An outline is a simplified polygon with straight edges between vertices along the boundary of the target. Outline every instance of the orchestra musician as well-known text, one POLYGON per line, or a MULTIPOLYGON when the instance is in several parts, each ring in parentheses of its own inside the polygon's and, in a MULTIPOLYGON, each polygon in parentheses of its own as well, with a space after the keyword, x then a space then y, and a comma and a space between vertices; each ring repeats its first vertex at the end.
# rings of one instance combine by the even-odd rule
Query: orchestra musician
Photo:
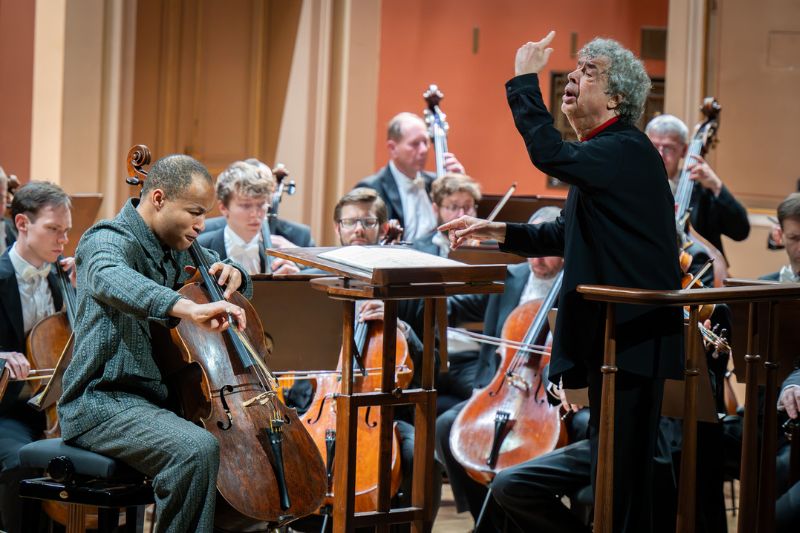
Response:
MULTIPOLYGON (((693 161, 689 166, 690 179, 694 181, 690 205, 690 221, 695 230, 719 250, 724 253, 721 237, 723 234, 736 241, 743 241, 749 234, 750 226, 746 209, 733 195, 706 161, 700 155, 692 155, 693 161)), ((645 132, 661 155, 669 178, 670 186, 674 195, 682 168, 681 161, 686 156, 688 148, 689 132, 687 126, 677 117, 667 114, 663 114, 654 118, 647 124, 645 132)))
MULTIPOLYGON (((580 142, 564 142, 542 100, 537 73, 548 63, 554 31, 540 41, 527 43, 518 50, 515 63, 515 77, 506 84, 508 102, 533 164, 540 170, 571 185, 563 214, 554 222, 536 225, 487 222, 467 215, 439 228, 450 231, 451 244, 457 247, 469 239, 497 239, 502 250, 529 256, 563 254, 565 265, 550 370, 550 380, 567 388, 589 387, 592 463, 596 470, 602 376, 601 372, 604 332, 603 305, 583 299, 576 289, 579 284, 601 284, 665 290, 681 288, 673 201, 662 160, 650 140, 633 125, 641 115, 651 83, 641 61, 615 41, 597 38, 580 49, 577 68, 569 74, 561 106, 580 142)), ((680 309, 618 305, 616 318, 617 354, 614 450, 614 531, 648 531, 652 529, 652 469, 665 378, 681 379, 683 366, 683 324, 680 309)), ((564 531, 556 516, 532 512, 532 506, 524 506, 513 519, 527 530, 564 531)))
MULTIPOLYGON (((452 425, 474 390, 487 386, 497 371, 499 361, 496 345, 482 344, 479 348, 479 356, 468 359, 465 354, 454 353, 448 355, 451 360, 450 371, 446 374, 448 382, 442 394, 451 407, 438 416, 436 422, 436 449, 438 458, 444 465, 452 489, 458 512, 469 511, 477 521, 486 493, 487 488, 468 476, 464 469, 455 459, 450 448, 450 436, 452 425)), ((484 325, 483 334, 499 339, 507 317, 519 305, 531 300, 545 298, 563 264, 562 257, 538 257, 528 259, 525 263, 508 265, 503 294, 458 295, 448 298, 448 317, 452 325, 470 321, 482 321, 484 325)), ((558 217, 560 208, 547 206, 536 211, 531 218, 531 225, 552 221, 558 217)))
POLYGON ((800 282, 800 193, 792 193, 778 206, 777 213, 779 226, 775 232, 778 242, 785 248, 789 262, 778 271, 762 276, 761 279, 785 283, 800 282))
MULTIPOLYGON (((233 163, 218 176, 215 187, 219 210, 223 215, 226 223, 221 227, 213 231, 205 231, 198 238, 199 244, 216 252, 223 259, 230 258, 243 267, 251 274, 265 273, 268 260, 266 255, 265 232, 269 230, 266 219, 270 204, 270 200, 275 188, 275 181, 269 167, 263 164, 258 166, 242 161, 238 161, 233 163)), ((295 263, 281 258, 270 258, 272 273, 276 275, 293 274, 300 270, 295 263)), ((270 244, 276 247, 295 246, 282 237, 270 235, 270 244)))
MULTIPOLYGON (((431 197, 433 209, 437 222, 437 227, 463 215, 475 215, 478 203, 482 197, 479 186, 472 178, 464 174, 449 173, 434 180, 431 187, 431 197)), ((447 257, 450 251, 450 243, 446 235, 434 228, 431 232, 414 240, 413 247, 422 251, 443 257, 447 257)))
MULTIPOLYGON (((64 375, 64 391, 57 408, 63 437, 67 443, 121 460, 151 478, 156 502, 156 531, 212 531, 215 507, 219 446, 217 440, 204 429, 163 407, 168 392, 158 368, 150 334, 151 323, 174 327, 181 320, 189 320, 209 331, 221 331, 230 327, 227 317, 232 315, 241 330, 246 326, 244 310, 227 301, 198 304, 176 293, 189 275, 184 268, 194 264, 187 250, 203 228, 205 215, 214 204, 213 180, 204 166, 189 156, 171 155, 158 160, 151 168, 139 199, 130 199, 114 219, 95 224, 82 236, 76 254, 79 316, 74 327, 76 339, 73 358, 64 375)), ((212 265, 209 272, 217 277, 227 299, 237 289, 249 297, 252 286, 247 272, 233 263, 217 261, 215 252, 206 251, 212 265)))
MULTIPOLYGON (((397 219, 404 230, 404 239, 412 242, 436 229, 436 219, 429 196, 435 176, 424 171, 430 144, 428 130, 423 119, 413 113, 402 112, 391 119, 388 125, 386 146, 391 160, 375 174, 362 179, 355 187, 368 187, 376 190, 386 205, 388 219, 397 219)), ((453 154, 448 152, 443 155, 446 172, 465 174, 464 167, 453 154)))
MULTIPOLYGON (((271 213, 270 218, 270 226, 273 233, 271 237, 274 246, 279 248, 294 247, 313 247, 317 245, 312 237, 310 227, 306 225, 281 218, 271 213)), ((215 231, 222 228, 227 224, 225 216, 207 218, 203 233, 207 233, 215 231)), ((275 189, 274 180, 274 175, 269 166, 255 158, 248 158, 243 162, 256 167, 265 174, 269 174, 273 182, 273 190, 275 189)), ((270 212, 274 213, 274 206, 270 205, 270 212)))
POLYGON ((0 254, 4 253, 9 246, 16 240, 16 229, 13 221, 6 218, 5 216, 7 204, 8 188, 8 177, 1 166, 0 169, 0 254))
MULTIPOLYGON (((57 185, 45 182, 30 182, 18 189, 11 206, 12 217, 18 232, 18 239, 0 258, 0 361, 10 373, 10 380, 20 380, 28 378, 31 366, 26 356, 26 336, 37 322, 61 309, 63 300, 52 265, 62 253, 68 240, 67 235, 72 226, 70 197, 57 185)), ((17 494, 19 481, 32 476, 31 472, 19 466, 19 448, 41 437, 45 426, 44 413, 35 410, 27 404, 31 391, 24 381, 11 381, 4 396, 0 401, 0 529, 12 532, 20 531, 20 506, 17 494)), ((74 259, 68 258, 60 261, 63 268, 72 272, 74 282, 74 259)))

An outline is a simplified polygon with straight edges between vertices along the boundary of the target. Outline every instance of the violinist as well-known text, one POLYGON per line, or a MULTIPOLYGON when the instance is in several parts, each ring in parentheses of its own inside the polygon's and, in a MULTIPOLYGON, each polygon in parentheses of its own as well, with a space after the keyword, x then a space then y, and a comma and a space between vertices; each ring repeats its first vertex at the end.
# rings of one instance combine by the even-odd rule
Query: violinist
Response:
MULTIPOLYGON (((450 365, 441 399, 451 406, 436 419, 436 455, 444 464, 452 489, 458 512, 470 511, 474 519, 478 518, 486 493, 486 487, 471 479, 453 456, 450 446, 450 435, 452 425, 474 390, 482 388, 489 384, 496 372, 499 360, 496 346, 483 344, 477 353, 461 352, 449 353, 450 365)), ((507 270, 503 294, 461 295, 448 298, 448 313, 451 325, 467 322, 482 321, 484 325, 484 334, 493 337, 499 337, 506 319, 515 307, 528 301, 545 297, 563 265, 563 259, 559 257, 530 258, 526 263, 510 265, 507 270)), ((558 217, 560 210, 552 205, 536 210, 529 222, 535 224, 552 221, 558 217)))
MULTIPOLYGON (((246 269, 250 275, 267 272, 267 262, 271 261, 271 273, 278 275, 298 273, 299 269, 295 263, 281 258, 268 258, 265 253, 267 247, 265 241, 269 227, 266 220, 270 205, 270 199, 275 187, 275 181, 269 167, 263 164, 258 166, 241 161, 233 163, 218 176, 215 188, 219 208, 227 222, 217 230, 203 232, 198 238, 199 244, 218 253, 221 259, 231 258, 246 269)), ((270 244, 277 247, 295 246, 281 237, 269 235, 270 244)))
MULTIPOLYGON (((386 205, 388 219, 397 219, 404 230, 404 239, 411 242, 432 232, 436 227, 436 219, 429 196, 435 176, 424 171, 430 145, 428 129, 423 119, 413 113, 403 112, 392 118, 388 124, 386 145, 390 160, 387 165, 374 174, 361 180, 355 187, 368 187, 376 190, 386 205)), ((445 171, 460 174, 465 174, 464 167, 452 153, 445 153, 444 158, 445 171)))
MULTIPOLYGON (((437 227, 463 215, 475 215, 478 203, 482 197, 479 186, 472 178, 464 174, 448 173, 432 183, 430 194, 433 208, 437 221, 437 227)), ((447 236, 434 228, 431 232, 416 239, 413 243, 413 247, 422 251, 443 257, 447 257, 450 251, 450 245, 447 236)))
MULTIPOLYGON (((62 297, 52 265, 63 251, 71 225, 70 199, 59 186, 44 182, 31 182, 18 189, 11 206, 12 215, 18 232, 18 239, 0 258, 0 367, 5 366, 12 380, 0 403, 0 529, 15 532, 20 530, 19 502, 17 495, 19 481, 31 475, 19 467, 18 450, 24 445, 40 438, 45 427, 44 415, 27 405, 30 389, 22 380, 28 377, 31 368, 26 355, 26 336, 38 321, 54 313, 62 307, 62 297)), ((74 260, 70 258, 61 260, 62 267, 73 272, 74 260)))
MULTIPOLYGON (((64 441, 125 462, 151 479, 156 501, 156 531, 213 531, 219 451, 218 442, 208 431, 166 409, 167 389, 157 364, 150 333, 151 324, 173 327, 181 320, 188 320, 211 332, 246 326, 244 309, 225 300, 199 305, 177 293, 189 275, 184 268, 194 264, 188 250, 203 228, 205 215, 214 206, 213 180, 204 166, 186 155, 171 155, 158 160, 151 168, 139 199, 130 199, 114 219, 95 224, 82 237, 76 252, 79 315, 75 327, 74 356, 63 377, 64 391, 57 408, 64 441), (236 324, 230 324, 227 316, 232 316, 236 324)), ((217 261, 216 252, 205 250, 212 265, 208 271, 217 278, 227 300, 237 289, 249 296, 252 288, 248 273, 234 263, 217 261)))
MULTIPOLYGON (((690 221, 695 230, 719 250, 724 253, 721 237, 723 234, 736 241, 744 240, 749 235, 750 227, 747 212, 743 205, 734 197, 708 163, 700 155, 692 155, 693 161, 689 164, 690 178, 694 182, 690 205, 691 210, 690 221)), ((687 153, 689 132, 687 126, 675 116, 663 114, 651 120, 646 127, 645 132, 661 155, 668 175, 671 189, 675 193, 682 166, 681 162, 687 153)))
POLYGON ((4 253, 9 246, 16 240, 16 229, 12 220, 7 219, 5 215, 7 206, 8 186, 9 179, 2 167, 0 167, 0 254, 4 253))
MULTIPOLYGON (((571 185, 563 213, 556 221, 537 225, 490 222, 465 216, 439 228, 447 231, 455 248, 468 239, 497 240, 501 249, 528 256, 563 255, 565 263, 549 377, 555 384, 561 379, 565 388, 589 388, 591 450, 596 458, 600 414, 604 331, 603 306, 583 298, 576 290, 579 284, 602 284, 663 290, 680 288, 674 206, 663 162, 649 139, 634 126, 641 115, 651 82, 640 60, 614 40, 595 39, 579 50, 577 67, 568 76, 561 107, 580 141, 564 142, 542 100, 538 75, 549 60, 554 31, 540 41, 526 43, 516 52, 515 77, 506 83, 507 97, 517 128, 524 140, 532 162, 540 170, 571 185)), ((616 306, 617 358, 613 482, 615 531, 650 531, 652 523, 652 467, 665 378, 681 379, 683 372, 683 322, 680 309, 616 306)), ((543 515, 538 522, 523 522, 527 530, 547 530, 549 517, 543 515)))
MULTIPOLYGON (((316 243, 312 237, 309 226, 278 217, 275 213, 275 206, 269 205, 269 223, 271 228, 273 245, 280 248, 289 247, 315 247, 316 243)), ((206 218, 206 223, 203 233, 209 233, 222 228, 227 224, 225 216, 206 218)), ((272 190, 275 189, 273 173, 269 166, 255 158, 247 158, 244 162, 257 168, 261 171, 272 176, 273 182, 272 190)))

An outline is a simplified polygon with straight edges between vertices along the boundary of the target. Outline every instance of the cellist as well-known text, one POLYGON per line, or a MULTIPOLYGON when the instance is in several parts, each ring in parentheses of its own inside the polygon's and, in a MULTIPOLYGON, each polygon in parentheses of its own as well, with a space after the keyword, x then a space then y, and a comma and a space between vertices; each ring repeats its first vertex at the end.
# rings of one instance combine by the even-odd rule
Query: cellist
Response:
MULTIPOLYGON (((246 327, 244 309, 224 300, 206 304, 197 304, 176 293, 188 276, 184 267, 194 265, 187 250, 203 228, 205 216, 214 204, 213 181, 205 167, 193 158, 183 155, 171 155, 158 160, 151 168, 140 199, 130 199, 113 220, 99 222, 83 235, 76 253, 79 315, 75 328, 74 356, 64 375, 64 391, 57 407, 64 441, 121 460, 151 478, 156 500, 156 531, 213 531, 219 451, 218 441, 204 429, 164 408, 167 390, 156 362, 150 334, 150 323, 175 327, 179 320, 189 320, 209 331, 222 331, 231 326, 227 317, 232 315, 240 330, 246 327)), ((209 251, 210 273, 217 277, 227 299, 238 289, 248 296, 253 292, 248 274, 236 264, 219 262, 215 253, 209 251)))
MULTIPOLYGON (((0 258, 0 362, 10 374, 11 383, 0 401, 0 489, 0 529, 15 532, 20 530, 19 501, 17 495, 19 481, 31 476, 19 466, 18 452, 21 447, 41 437, 45 424, 45 416, 26 405, 30 391, 23 380, 29 376, 31 367, 26 355, 26 336, 37 322, 62 308, 62 297, 52 266, 64 249, 72 223, 69 196, 57 185, 45 182, 31 182, 18 189, 11 206, 12 217, 18 233, 18 239, 0 258)), ((61 261, 62 267, 74 273, 74 259, 68 258, 61 261)))
MULTIPOLYGON (((456 325, 461 322, 484 321, 484 334, 493 337, 499 337, 506 319, 516 306, 531 300, 544 298, 563 265, 563 258, 559 257, 530 258, 526 263, 508 266, 503 293, 490 295, 459 295, 448 299, 448 313, 451 325, 456 325)), ((453 456, 450 446, 450 436, 451 428, 457 416, 466 403, 466 398, 438 416, 436 423, 436 449, 438 458, 443 461, 452 489, 458 512, 469 511, 476 521, 486 495, 486 487, 471 479, 453 456)), ((477 389, 484 387, 491 381, 498 367, 497 347, 485 343, 470 368, 463 368, 459 374, 462 388, 477 389)), ((558 207, 548 206, 538 210, 530 217, 530 223, 535 224, 555 220, 561 211, 558 207)))
POLYGON ((199 244, 217 252, 222 260, 229 257, 247 269, 249 274, 270 273, 277 275, 298 273, 300 269, 293 262, 280 258, 269 257, 265 253, 265 248, 274 247, 295 246, 284 238, 277 235, 269 235, 269 226, 266 218, 270 208, 270 200, 275 188, 275 180, 270 168, 262 163, 255 164, 243 161, 238 161, 231 164, 218 176, 215 187, 218 206, 224 217, 226 223, 220 228, 202 233, 198 239, 199 244))

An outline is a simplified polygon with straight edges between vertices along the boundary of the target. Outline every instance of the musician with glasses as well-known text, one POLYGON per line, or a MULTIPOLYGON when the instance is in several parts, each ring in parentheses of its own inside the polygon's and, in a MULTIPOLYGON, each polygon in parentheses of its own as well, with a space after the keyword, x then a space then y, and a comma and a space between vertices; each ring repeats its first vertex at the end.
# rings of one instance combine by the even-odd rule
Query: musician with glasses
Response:
MULTIPOLYGON (((431 195, 433 210, 437 220, 437 226, 451 221, 463 215, 475 215, 481 196, 479 185, 470 177, 464 174, 449 173, 432 182, 431 195)), ((434 228, 431 232, 416 239, 413 243, 414 248, 436 255, 447 257, 450 251, 450 244, 446 235, 434 228)))
MULTIPOLYGON (((282 218, 274 214, 274 206, 269 205, 268 214, 272 236, 273 246, 279 248, 302 247, 313 247, 317 245, 311 235, 310 226, 282 218)), ((206 218, 205 227, 202 233, 209 233, 222 228, 226 225, 227 221, 224 216, 206 218)), ((273 182, 272 189, 276 187, 273 173, 269 166, 255 158, 248 158, 243 162, 255 167, 261 172, 269 175, 273 182)))
MULTIPOLYGON (((429 195, 435 176, 424 171, 430 146, 430 140, 427 127, 423 119, 413 113, 403 112, 392 118, 388 125, 386 146, 390 159, 387 165, 374 174, 361 180, 355 187, 367 187, 375 189, 386 205, 388 219, 396 219, 404 229, 404 240, 412 242, 436 230, 436 218, 429 195)), ((452 153, 445 153, 444 158, 444 165, 447 172, 464 174, 464 167, 452 153)))
MULTIPOLYGON (((12 380, 28 378, 31 368, 26 355, 26 337, 36 323, 61 309, 63 300, 52 265, 63 251, 72 225, 70 199, 58 185, 45 182, 31 182, 19 188, 15 195, 11 207, 12 218, 18 231, 18 238, 0 258, 0 371, 4 366, 12 380)), ((42 437, 45 426, 44 414, 27 405, 31 390, 23 381, 11 381, 0 403, 0 529, 16 533, 21 528, 20 503, 18 497, 18 484, 20 480, 35 476, 29 470, 20 468, 18 451, 22 446, 42 437)), ((74 284, 74 258, 61 260, 61 267, 71 271, 74 284)))
MULTIPOLYGON (((721 237, 723 234, 736 241, 742 241, 749 235, 750 227, 746 209, 732 194, 707 162, 699 155, 691 155, 692 161, 689 162, 690 179, 694 182, 690 205, 690 221, 695 230, 719 250, 724 253, 721 237)), ((669 179, 669 183, 674 196, 682 168, 681 164, 688 152, 689 134, 687 126, 677 117, 667 114, 663 114, 654 118, 647 124, 645 132, 662 157, 669 179)))
POLYGON ((281 258, 268 258, 265 252, 267 245, 265 241, 268 237, 272 247, 294 247, 293 244, 278 236, 266 235, 269 230, 266 218, 270 207, 270 199, 275 187, 275 181, 270 170, 266 165, 258 166, 241 161, 233 163, 218 176, 216 183, 216 195, 219 209, 227 223, 215 230, 202 233, 198 238, 199 244, 217 252, 222 260, 229 257, 245 268, 251 274, 267 273, 267 263, 271 261, 271 272, 276 275, 293 274, 300 271, 295 263, 281 258))
MULTIPOLYGON (((387 207, 376 191, 370 188, 362 187, 351 190, 339 199, 334 209, 335 232, 341 246, 376 246, 388 230, 387 207)), ((394 410, 396 425, 400 439, 400 456, 402 479, 398 494, 392 502, 393 508, 411 504, 411 487, 414 453, 414 442, 413 409, 402 407, 394 410)), ((410 357, 415 369, 422 369, 423 345, 419 337, 423 331, 423 308, 421 300, 399 300, 397 304, 398 326, 406 338, 410 357)), ((313 390, 308 380, 300 380, 293 385, 287 393, 287 404, 302 411, 308 408, 313 399, 313 390)), ((384 317, 384 303, 379 300, 367 300, 357 304, 357 318, 359 322, 382 321, 384 317)), ((434 515, 438 510, 441 498, 441 469, 435 464, 433 475, 434 515)), ((292 524, 293 529, 304 531, 319 531, 318 520, 308 518, 292 524)), ((421 386, 419 372, 415 371, 409 387, 414 388, 421 386)), ((439 362, 437 353, 434 371, 438 373, 439 362)), ((328 272, 313 270, 319 273, 328 272)))

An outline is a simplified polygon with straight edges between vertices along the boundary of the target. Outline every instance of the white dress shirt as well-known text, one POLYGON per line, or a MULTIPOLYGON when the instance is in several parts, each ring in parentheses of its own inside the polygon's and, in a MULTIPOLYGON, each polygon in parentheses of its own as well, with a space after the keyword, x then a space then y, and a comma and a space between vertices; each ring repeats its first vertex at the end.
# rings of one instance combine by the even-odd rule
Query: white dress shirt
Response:
POLYGON ((224 236, 224 242, 227 256, 245 268, 249 274, 259 274, 261 269, 261 261, 259 253, 259 249, 262 237, 260 232, 252 239, 248 242, 246 242, 230 228, 227 224, 223 230, 224 236))
POLYGON ((800 275, 794 272, 791 265, 784 265, 781 269, 779 273, 779 282, 784 283, 795 283, 800 282, 800 275))
POLYGON ((432 243, 439 248, 439 257, 448 257, 450 250, 450 242, 448 237, 444 233, 437 231, 432 239, 432 243))
POLYGON ((55 312, 53 298, 47 278, 52 267, 52 263, 44 263, 41 268, 36 268, 17 253, 15 243, 9 251, 9 257, 14 268, 18 286, 23 316, 24 331, 26 335, 37 322, 55 312))
POLYGON ((0 217, 0 256, 7 250, 6 233, 5 220, 0 217))
POLYGON ((414 178, 407 176, 398 169, 391 160, 388 165, 398 187, 403 210, 404 226, 403 240, 412 241, 419 237, 429 234, 438 226, 430 198, 425 188, 424 180, 419 174, 414 178))

